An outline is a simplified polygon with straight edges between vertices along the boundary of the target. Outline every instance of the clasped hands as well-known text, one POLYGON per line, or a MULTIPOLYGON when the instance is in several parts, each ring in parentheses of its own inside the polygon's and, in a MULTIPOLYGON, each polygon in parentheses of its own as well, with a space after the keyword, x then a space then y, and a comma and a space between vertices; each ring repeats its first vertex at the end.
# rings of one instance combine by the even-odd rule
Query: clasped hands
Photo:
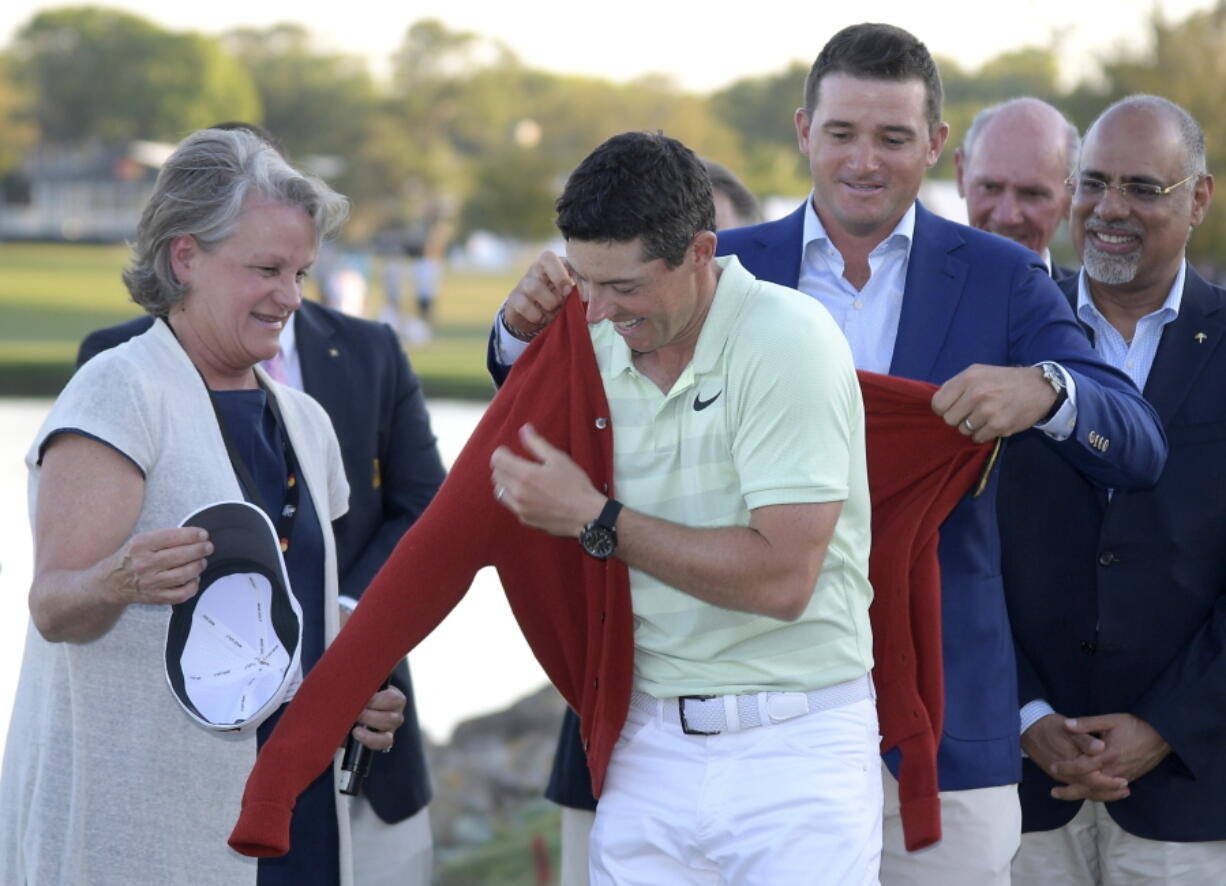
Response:
POLYGON ((1142 719, 1126 712, 1070 719, 1054 713, 1045 716, 1030 726, 1022 736, 1022 746, 1032 761, 1052 777, 1063 784, 1052 789, 1051 794, 1056 799, 1075 801, 1087 799, 1109 802, 1130 796, 1129 784, 1150 771, 1170 753, 1171 748, 1156 730, 1142 719))

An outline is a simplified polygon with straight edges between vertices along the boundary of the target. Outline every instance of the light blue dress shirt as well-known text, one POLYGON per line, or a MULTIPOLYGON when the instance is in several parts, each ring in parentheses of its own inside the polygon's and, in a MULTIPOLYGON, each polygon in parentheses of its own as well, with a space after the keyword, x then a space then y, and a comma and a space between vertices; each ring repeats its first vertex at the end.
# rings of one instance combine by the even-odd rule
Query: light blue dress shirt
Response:
POLYGON ((1093 330, 1095 350, 1104 361, 1126 373, 1143 392, 1165 326, 1176 318, 1180 308, 1186 273, 1186 262, 1181 264, 1173 285, 1162 306, 1138 320, 1131 342, 1126 341, 1117 329, 1106 320, 1095 305, 1090 295, 1086 274, 1083 269, 1079 275, 1077 307, 1076 311, 1079 319, 1093 330))
POLYGON ((816 299, 828 310, 847 338, 857 368, 884 374, 889 372, 900 319, 906 275, 916 216, 915 204, 911 205, 890 234, 869 253, 870 278, 862 289, 857 291, 843 276, 845 266, 844 259, 829 237, 815 211, 811 197, 806 203, 800 273, 797 288, 816 299))

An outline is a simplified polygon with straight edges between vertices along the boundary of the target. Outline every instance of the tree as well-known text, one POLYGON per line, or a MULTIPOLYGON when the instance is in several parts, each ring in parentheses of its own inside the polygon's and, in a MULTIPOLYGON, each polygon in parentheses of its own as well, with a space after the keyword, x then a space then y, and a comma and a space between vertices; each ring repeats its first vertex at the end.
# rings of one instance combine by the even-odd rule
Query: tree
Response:
POLYGON ((19 166, 26 152, 37 141, 37 128, 34 116, 33 103, 28 91, 20 86, 14 76, 11 56, 4 54, 0 56, 0 177, 4 176, 19 166))
MULTIPOLYGON (((1226 2, 1220 2, 1215 8, 1192 14, 1181 22, 1169 24, 1158 10, 1150 19, 1151 43, 1149 48, 1139 53, 1120 53, 1102 63, 1105 86, 1099 93, 1099 112, 1112 101, 1134 93, 1148 93, 1162 96, 1182 106, 1201 124, 1206 138, 1208 171, 1226 171, 1226 118, 1221 113, 1220 85, 1226 75, 1226 2)), ((1221 271, 1226 244, 1226 213, 1212 204, 1208 216, 1188 242, 1188 256, 1210 271, 1221 271)))
POLYGON ((1065 94, 1059 84, 1059 62, 1054 48, 1039 48, 1030 47, 1005 52, 987 61, 974 71, 967 71, 951 58, 938 59, 945 95, 944 119, 950 126, 949 142, 933 174, 939 177, 953 178, 953 150, 961 145, 976 114, 988 106, 1019 97, 1033 97, 1049 102, 1067 114, 1071 112, 1065 94))
POLYGON ((95 7, 74 7, 39 13, 17 35, 12 49, 22 80, 30 87, 43 140, 79 141, 88 139, 125 140, 138 138, 177 141, 190 131, 224 119, 260 119, 258 94, 245 69, 222 49, 217 40, 193 33, 172 33, 132 14, 95 7))
POLYGON ((357 155, 356 146, 368 137, 378 102, 375 86, 362 58, 316 50, 309 32, 298 24, 282 24, 264 29, 247 28, 230 31, 221 38, 222 45, 243 63, 255 84, 263 110, 262 122, 295 157, 313 154, 335 155, 344 158, 350 166, 357 155))
POLYGON ((799 195, 808 191, 810 178, 805 159, 799 150, 792 120, 796 109, 804 103, 803 86, 809 67, 799 62, 794 62, 786 68, 773 74, 741 79, 710 97, 710 102, 717 117, 738 134, 739 147, 745 161, 739 167, 730 160, 716 155, 712 158, 727 165, 742 178, 750 189, 760 195, 799 195))

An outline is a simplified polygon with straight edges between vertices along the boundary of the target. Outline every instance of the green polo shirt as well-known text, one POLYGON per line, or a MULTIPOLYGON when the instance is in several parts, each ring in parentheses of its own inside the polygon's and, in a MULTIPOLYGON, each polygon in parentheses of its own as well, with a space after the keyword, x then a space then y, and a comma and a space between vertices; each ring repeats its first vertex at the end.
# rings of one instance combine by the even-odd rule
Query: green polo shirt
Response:
POLYGON ((591 333, 609 404, 614 435, 616 496, 627 506, 654 517, 693 527, 749 526, 751 509, 772 505, 836 501, 845 502, 808 608, 796 622, 724 609, 673 588, 639 570, 629 570, 635 625, 635 687, 658 697, 820 688, 864 675, 872 666, 868 609, 872 594, 868 579, 870 511, 865 459, 863 406, 848 343, 824 307, 798 292, 753 278, 733 256, 717 260, 723 270, 691 362, 667 394, 634 368, 629 348, 607 320, 593 326, 591 333))

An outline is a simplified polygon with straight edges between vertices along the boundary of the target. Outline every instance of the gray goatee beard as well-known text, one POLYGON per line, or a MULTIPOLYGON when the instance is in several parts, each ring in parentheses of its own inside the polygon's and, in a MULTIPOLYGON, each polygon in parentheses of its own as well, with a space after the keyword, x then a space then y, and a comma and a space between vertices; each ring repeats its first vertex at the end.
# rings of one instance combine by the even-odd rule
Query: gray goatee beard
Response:
MULTIPOLYGON (((1119 255, 1103 252, 1094 245, 1087 230, 1084 242, 1082 260, 1084 268, 1091 279, 1106 285, 1122 285, 1132 282, 1137 272, 1141 253, 1137 250, 1124 255, 1119 255)), ((1142 235, 1141 231, 1129 224, 1104 224, 1102 229, 1122 233, 1142 235)))
POLYGON ((1123 285, 1131 282, 1136 275, 1140 256, 1138 252, 1127 255, 1114 255, 1101 252, 1091 245, 1087 244, 1084 249, 1083 264, 1088 275, 1096 281, 1108 285, 1123 285))

